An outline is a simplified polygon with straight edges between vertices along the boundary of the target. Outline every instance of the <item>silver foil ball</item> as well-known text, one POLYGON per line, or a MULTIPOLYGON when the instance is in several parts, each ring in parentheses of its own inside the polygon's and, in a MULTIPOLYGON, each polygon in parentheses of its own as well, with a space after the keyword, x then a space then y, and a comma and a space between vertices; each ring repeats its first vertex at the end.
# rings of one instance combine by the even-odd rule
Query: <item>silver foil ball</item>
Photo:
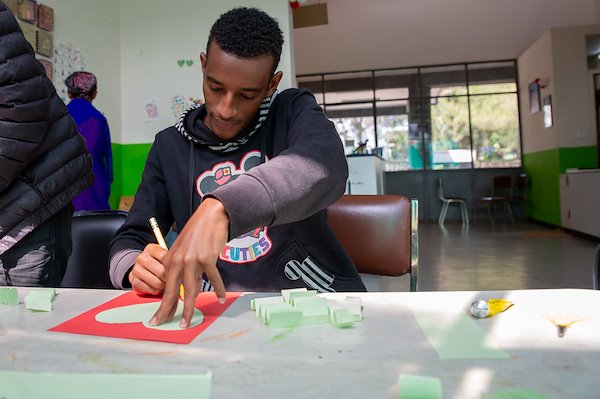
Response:
POLYGON ((489 308, 488 303, 484 300, 477 300, 471 304, 471 308, 470 309, 471 315, 475 317, 476 318, 484 318, 488 316, 489 314, 489 308))

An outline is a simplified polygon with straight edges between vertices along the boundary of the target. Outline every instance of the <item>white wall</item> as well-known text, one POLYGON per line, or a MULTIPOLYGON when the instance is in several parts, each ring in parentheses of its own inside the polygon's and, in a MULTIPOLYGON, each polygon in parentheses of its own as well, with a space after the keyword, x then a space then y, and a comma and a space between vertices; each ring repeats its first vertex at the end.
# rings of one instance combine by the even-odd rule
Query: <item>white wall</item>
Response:
MULTIPOLYGON (((291 14, 288 0, 223 0, 216 2, 205 0, 178 0, 170 2, 155 0, 44 0, 40 2, 54 8, 55 16, 54 39, 82 51, 87 69, 98 77, 98 96, 93 104, 105 114, 109 122, 113 143, 151 143, 157 132, 174 123, 175 119, 170 100, 176 95, 198 98, 202 98, 201 83, 202 79, 199 56, 204 51, 209 31, 213 23, 224 12, 239 5, 261 8, 277 19, 284 34, 285 41, 279 68, 285 73, 279 87, 283 89, 295 85, 291 33, 291 14), (160 120, 146 123, 145 101, 150 98, 157 98, 160 120), (178 59, 193 60, 193 66, 178 67, 178 59)), ((61 81, 66 77, 57 77, 56 81, 61 81)))
MULTIPOLYGON (((119 0, 43 0, 39 2, 54 8, 54 42, 61 42, 80 50, 88 70, 96 75, 98 80, 98 95, 93 104, 107 117, 113 138, 120 136, 121 115, 120 78, 120 23, 119 0)), ((55 76, 54 81, 62 85, 65 77, 55 76)))
POLYGON ((589 75, 588 70, 585 35, 600 34, 600 25, 583 26, 552 29, 554 71, 557 78, 555 84, 556 96, 555 107, 559 117, 557 123, 559 147, 579 147, 595 145, 597 140, 595 119, 594 100, 591 95, 593 83, 589 75))
POLYGON ((597 140, 596 135, 594 100, 592 93, 593 82, 588 71, 585 36, 591 34, 600 34, 600 24, 550 29, 518 58, 521 104, 521 121, 523 148, 524 154, 551 149, 560 148, 594 146, 597 140), (529 111, 529 101, 528 84, 537 78, 546 77, 548 81, 547 87, 541 89, 541 97, 552 95, 552 102, 554 125, 550 128, 544 128, 543 111, 532 115, 529 111))
POLYGON ((522 139, 522 150, 524 154, 558 148, 557 118, 558 119, 556 106, 554 104, 554 125, 549 128, 544 128, 543 111, 535 114, 530 114, 529 90, 528 85, 536 79, 544 77, 548 78, 548 85, 541 90, 541 97, 551 94, 555 103, 557 99, 554 90, 556 79, 553 65, 552 38, 549 30, 527 49, 518 59, 518 65, 520 88, 520 104, 522 139))
POLYGON ((172 98, 177 95, 202 99, 200 53, 204 51, 210 29, 215 20, 224 12, 239 5, 252 6, 262 9, 277 19, 284 34, 285 43, 279 68, 284 72, 284 77, 280 85, 281 89, 291 87, 293 80, 292 53, 290 35, 290 9, 288 0, 255 0, 248 2, 237 0, 222 0, 218 2, 203 0, 179 0, 172 2, 161 0, 128 0, 120 2, 121 28, 121 68, 122 128, 123 134, 118 141, 123 144, 152 142, 155 134, 176 121, 171 106, 172 98), (146 123, 145 101, 150 98, 156 98, 159 106, 160 121, 146 123), (193 60, 193 65, 180 67, 176 62, 180 60, 193 60))
MULTIPOLYGON (((597 22, 596 16, 600 14, 600 0, 363 0, 327 0, 329 25, 294 29, 294 43, 297 74, 344 71, 502 59, 515 59, 551 27, 593 24, 597 22)), ((318 0, 309 0, 308 5, 318 0)))

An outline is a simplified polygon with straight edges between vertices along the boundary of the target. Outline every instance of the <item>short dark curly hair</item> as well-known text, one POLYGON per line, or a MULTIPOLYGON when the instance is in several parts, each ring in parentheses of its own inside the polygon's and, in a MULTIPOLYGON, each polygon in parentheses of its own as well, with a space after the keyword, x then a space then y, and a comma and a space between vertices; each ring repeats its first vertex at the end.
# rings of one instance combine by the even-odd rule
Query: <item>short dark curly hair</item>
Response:
POLYGON ((284 40, 283 34, 276 20, 263 11, 255 8, 238 7, 224 13, 220 17, 213 25, 210 32, 207 44, 207 52, 210 45, 213 40, 226 52, 238 57, 254 57, 267 54, 271 54, 274 58, 273 74, 280 60, 284 40))

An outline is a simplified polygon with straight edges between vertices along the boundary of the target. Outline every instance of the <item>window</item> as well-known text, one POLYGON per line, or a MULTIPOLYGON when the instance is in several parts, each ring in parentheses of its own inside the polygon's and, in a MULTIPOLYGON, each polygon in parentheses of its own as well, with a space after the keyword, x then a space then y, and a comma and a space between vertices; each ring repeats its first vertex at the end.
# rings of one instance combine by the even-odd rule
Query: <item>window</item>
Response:
POLYGON ((358 145, 365 143, 370 151, 381 155, 386 161, 386 171, 438 169, 517 167, 521 166, 520 132, 515 60, 461 64, 298 76, 298 84, 311 90, 326 114, 336 125, 347 154, 352 153, 358 145))

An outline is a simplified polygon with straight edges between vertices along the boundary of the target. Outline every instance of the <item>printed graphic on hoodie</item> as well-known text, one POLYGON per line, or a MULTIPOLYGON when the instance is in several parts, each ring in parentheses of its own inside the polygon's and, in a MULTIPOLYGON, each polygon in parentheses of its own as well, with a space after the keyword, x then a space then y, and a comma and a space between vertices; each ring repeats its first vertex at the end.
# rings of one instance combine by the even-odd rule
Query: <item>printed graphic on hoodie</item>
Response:
MULTIPOLYGON (((228 262, 237 263, 244 263, 251 262, 267 254, 272 249, 272 242, 269 236, 267 227, 261 227, 248 232, 237 237, 229 241, 220 255, 220 259, 228 262)), ((199 176, 196 181, 196 188, 201 197, 213 191, 217 188, 233 181, 241 175, 261 163, 261 156, 259 151, 254 150, 247 153, 242 159, 239 166, 230 161, 221 162, 214 165, 211 170, 206 171, 199 176)))

